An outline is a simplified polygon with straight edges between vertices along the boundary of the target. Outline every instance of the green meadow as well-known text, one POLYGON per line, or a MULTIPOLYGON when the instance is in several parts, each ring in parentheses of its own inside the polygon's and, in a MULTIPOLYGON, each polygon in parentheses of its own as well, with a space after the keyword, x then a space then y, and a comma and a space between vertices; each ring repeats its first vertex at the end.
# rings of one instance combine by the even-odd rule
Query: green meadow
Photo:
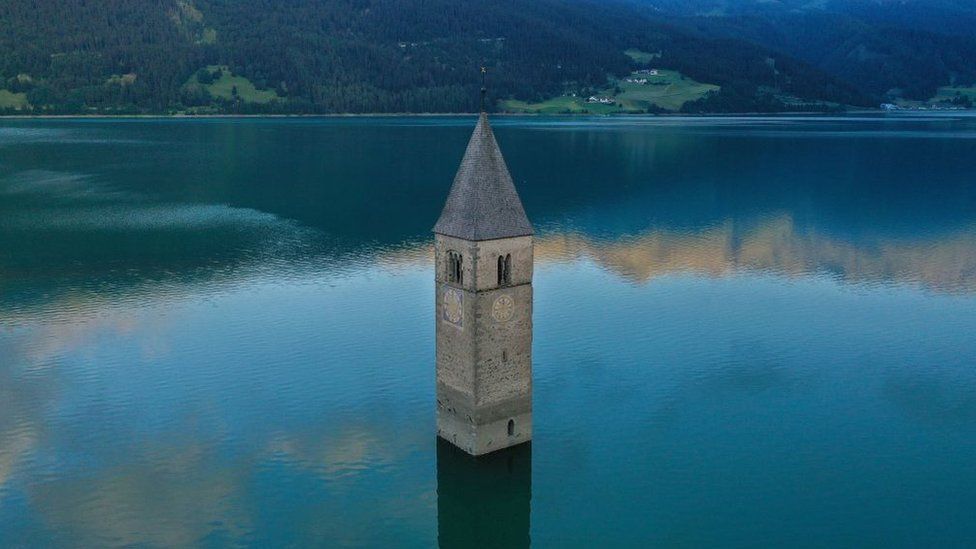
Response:
POLYGON ((203 84, 198 81, 195 73, 186 83, 185 88, 202 87, 208 91, 212 97, 228 100, 232 100, 236 97, 245 102, 254 103, 266 103, 280 99, 274 90, 258 90, 251 81, 241 76, 233 75, 227 66, 217 65, 210 65, 205 68, 213 74, 219 69, 222 75, 209 84, 203 84))
POLYGON ((11 108, 19 110, 29 107, 29 104, 25 93, 14 93, 4 89, 0 89, 0 109, 6 109, 11 108))
POLYGON ((532 103, 516 100, 502 100, 499 104, 500 109, 506 112, 544 114, 581 114, 642 113, 651 110, 662 109, 670 111, 678 111, 685 102, 699 99, 711 92, 719 90, 719 86, 698 82, 676 71, 660 70, 657 75, 642 75, 635 72, 623 80, 612 79, 608 88, 594 95, 601 97, 613 97, 617 103, 613 105, 586 102, 586 98, 564 95, 536 103, 532 103), (634 79, 648 79, 646 84, 627 82, 627 78, 634 79))
POLYGON ((666 70, 659 70, 658 75, 643 75, 635 73, 627 78, 636 79, 647 79, 647 84, 627 83, 626 79, 614 82, 622 91, 615 96, 624 111, 633 112, 642 112, 652 105, 670 111, 678 111, 685 102, 700 99, 710 92, 719 91, 719 86, 698 82, 676 71, 666 70))
POLYGON ((661 53, 651 53, 642 51, 637 49, 632 48, 624 51, 625 54, 637 63, 642 64, 647 64, 657 58, 661 57, 661 53))
POLYGON ((613 105, 586 103, 585 98, 564 95, 541 102, 533 103, 517 100, 504 100, 499 102, 500 109, 505 112, 543 114, 607 114, 623 112, 619 106, 613 105))
POLYGON ((929 101, 937 102, 945 100, 950 100, 954 98, 958 95, 969 97, 971 100, 976 101, 976 87, 944 86, 939 88, 935 97, 929 101))

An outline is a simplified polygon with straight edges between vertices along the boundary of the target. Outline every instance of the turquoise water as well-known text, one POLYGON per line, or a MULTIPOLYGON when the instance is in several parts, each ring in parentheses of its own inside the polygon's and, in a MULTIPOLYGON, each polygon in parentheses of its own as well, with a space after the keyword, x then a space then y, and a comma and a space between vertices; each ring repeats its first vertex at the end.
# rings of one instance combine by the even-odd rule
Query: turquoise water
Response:
POLYGON ((536 229, 534 442, 528 447, 477 462, 435 442, 432 239, 430 234, 474 123, 474 118, 0 120, 0 546, 246 545, 456 546, 756 546, 973 546, 976 538, 976 116, 905 115, 896 117, 638 118, 496 118, 495 131, 536 229))

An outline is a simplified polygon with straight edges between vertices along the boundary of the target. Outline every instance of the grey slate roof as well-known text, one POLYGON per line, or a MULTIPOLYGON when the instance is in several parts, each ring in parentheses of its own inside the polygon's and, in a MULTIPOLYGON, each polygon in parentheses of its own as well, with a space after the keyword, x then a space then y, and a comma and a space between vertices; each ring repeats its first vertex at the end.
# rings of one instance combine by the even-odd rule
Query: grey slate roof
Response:
POLYGON ((471 138, 440 217, 433 229, 434 233, 475 241, 531 235, 534 231, 527 217, 485 113, 481 114, 471 138))

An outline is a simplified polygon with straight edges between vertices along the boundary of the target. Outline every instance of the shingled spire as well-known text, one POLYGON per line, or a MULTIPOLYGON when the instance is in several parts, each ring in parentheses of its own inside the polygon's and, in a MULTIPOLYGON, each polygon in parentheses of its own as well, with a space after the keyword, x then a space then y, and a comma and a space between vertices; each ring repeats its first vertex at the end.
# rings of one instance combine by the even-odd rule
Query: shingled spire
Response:
POLYGON ((475 241, 487 240, 532 235, 533 231, 495 138, 485 112, 481 112, 478 122, 471 137, 440 218, 433 229, 433 233, 475 241))
POLYGON ((534 253, 533 232, 489 123, 482 99, 482 110, 434 233, 434 275, 436 283, 436 391, 438 436, 475 457, 530 441, 532 436, 532 329, 534 253))

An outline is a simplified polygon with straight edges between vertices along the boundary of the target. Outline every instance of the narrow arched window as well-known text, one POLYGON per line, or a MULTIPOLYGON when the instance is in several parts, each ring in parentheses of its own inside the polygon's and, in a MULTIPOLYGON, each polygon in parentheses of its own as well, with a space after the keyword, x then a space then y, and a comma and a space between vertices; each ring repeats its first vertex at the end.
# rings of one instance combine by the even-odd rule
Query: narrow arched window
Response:
POLYGON ((450 250, 447 254, 447 281, 460 284, 463 282, 463 257, 458 253, 450 250))
POLYGON ((508 436, 513 436, 515 431, 515 427, 514 420, 510 419, 508 422, 507 427, 507 432, 508 436))
POLYGON ((511 284, 511 253, 504 256, 498 256, 497 264, 498 268, 498 285, 502 286, 511 284))

